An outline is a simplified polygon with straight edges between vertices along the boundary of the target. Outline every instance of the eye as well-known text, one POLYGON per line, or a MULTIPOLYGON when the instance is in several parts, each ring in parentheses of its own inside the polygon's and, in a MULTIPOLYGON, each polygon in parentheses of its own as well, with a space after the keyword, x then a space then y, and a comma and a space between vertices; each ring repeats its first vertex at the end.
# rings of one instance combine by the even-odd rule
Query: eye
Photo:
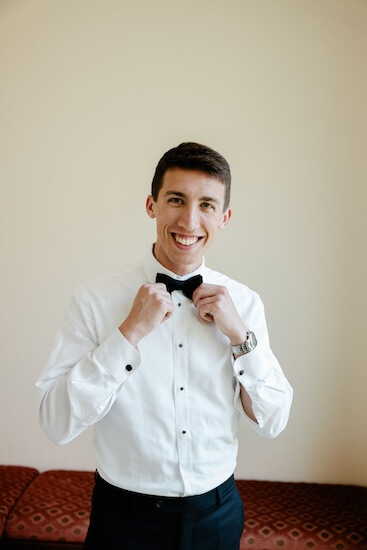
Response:
POLYGON ((172 197, 168 199, 168 203, 175 204, 183 204, 183 200, 181 198, 177 197, 172 197))
POLYGON ((215 208, 213 204, 208 202, 204 202, 200 205, 205 209, 211 210, 209 209, 215 210, 215 208))

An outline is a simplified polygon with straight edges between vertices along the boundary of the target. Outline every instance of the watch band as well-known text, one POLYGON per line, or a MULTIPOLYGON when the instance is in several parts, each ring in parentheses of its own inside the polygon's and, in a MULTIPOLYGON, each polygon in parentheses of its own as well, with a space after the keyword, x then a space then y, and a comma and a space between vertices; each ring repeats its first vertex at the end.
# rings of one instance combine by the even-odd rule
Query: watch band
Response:
POLYGON ((257 341, 255 335, 252 331, 249 330, 247 331, 246 340, 241 344, 233 346, 231 344, 231 350, 233 355, 235 356, 239 356, 244 355, 252 351, 256 348, 257 344, 257 341))

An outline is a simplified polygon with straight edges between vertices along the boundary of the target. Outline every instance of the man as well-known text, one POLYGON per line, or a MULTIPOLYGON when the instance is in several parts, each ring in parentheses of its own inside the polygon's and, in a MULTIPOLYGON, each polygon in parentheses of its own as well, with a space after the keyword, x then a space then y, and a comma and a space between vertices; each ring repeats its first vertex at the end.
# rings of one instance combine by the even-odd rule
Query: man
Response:
MULTIPOLYGON (((225 228, 232 216, 229 205, 231 176, 228 164, 219 153, 197 143, 184 143, 167 152, 158 163, 146 205, 147 214, 156 221, 157 240, 145 260, 119 274, 83 285, 75 292, 49 362, 37 384, 40 395, 40 418, 43 428, 50 439, 60 444, 70 441, 89 426, 94 425, 94 449, 97 469, 90 524, 85 549, 238 550, 244 521, 243 507, 233 479, 237 453, 237 427, 241 416, 262 436, 276 437, 287 423, 292 398, 292 390, 270 348, 262 303, 258 295, 245 286, 205 266, 204 254, 219 229, 225 228)), ((243 250, 244 261, 250 260, 243 250)))

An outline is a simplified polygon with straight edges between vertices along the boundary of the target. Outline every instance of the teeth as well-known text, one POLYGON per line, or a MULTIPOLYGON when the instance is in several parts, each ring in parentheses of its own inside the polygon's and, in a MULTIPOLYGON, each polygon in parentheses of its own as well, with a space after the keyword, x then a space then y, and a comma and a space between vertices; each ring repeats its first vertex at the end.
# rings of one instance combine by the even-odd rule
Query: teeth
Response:
POLYGON ((186 238, 175 235, 175 239, 179 244, 187 246, 194 244, 198 239, 197 237, 186 238))

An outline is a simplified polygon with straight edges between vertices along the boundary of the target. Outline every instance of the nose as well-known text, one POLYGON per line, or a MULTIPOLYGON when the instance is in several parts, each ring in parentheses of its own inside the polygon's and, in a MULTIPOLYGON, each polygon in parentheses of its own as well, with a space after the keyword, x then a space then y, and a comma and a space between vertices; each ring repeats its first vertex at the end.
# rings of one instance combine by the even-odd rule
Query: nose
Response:
POLYGON ((179 226, 188 231, 193 231, 198 228, 199 224, 199 213, 197 207, 193 205, 186 205, 184 208, 180 209, 180 216, 178 222, 179 226))

